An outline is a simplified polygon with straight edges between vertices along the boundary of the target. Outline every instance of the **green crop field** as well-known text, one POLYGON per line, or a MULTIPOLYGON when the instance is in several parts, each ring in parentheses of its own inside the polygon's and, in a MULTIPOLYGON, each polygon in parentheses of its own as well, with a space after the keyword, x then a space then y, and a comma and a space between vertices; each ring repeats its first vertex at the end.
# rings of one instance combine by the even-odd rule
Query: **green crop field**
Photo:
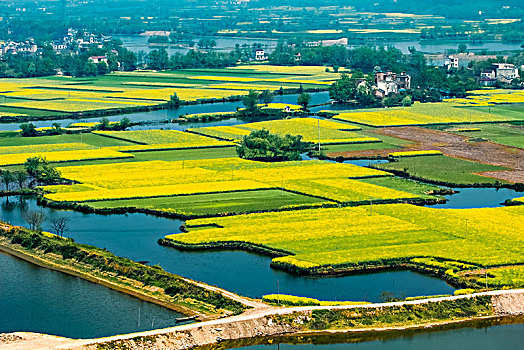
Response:
POLYGON ((293 206, 321 204, 326 201, 316 198, 302 195, 280 190, 261 190, 259 191, 252 191, 210 194, 203 194, 183 196, 141 199, 125 200, 103 201, 89 203, 89 206, 96 208, 110 208, 129 207, 149 209, 163 211, 169 213, 174 213, 188 215, 215 215, 223 213, 239 213, 263 210, 272 210, 284 208, 287 206, 293 206))
POLYGON ((494 179, 476 174, 482 172, 507 170, 506 168, 478 163, 445 156, 422 156, 420 157, 404 157, 394 162, 383 164, 378 164, 374 167, 385 170, 394 170, 406 172, 412 176, 434 181, 439 181, 454 184, 494 183, 501 180, 494 179))
POLYGON ((521 126, 520 123, 508 124, 489 124, 475 125, 474 127, 481 130, 468 133, 460 132, 455 132, 455 133, 468 136, 474 138, 483 138, 505 145, 515 147, 524 148, 524 121, 521 126))
POLYGON ((186 225, 190 232, 167 236, 171 240, 185 244, 206 246, 218 242, 239 241, 263 245, 295 254, 273 259, 274 263, 305 268, 344 265, 349 266, 364 265, 389 259, 402 259, 418 257, 435 257, 466 262, 481 266, 489 266, 520 263, 524 261, 524 235, 520 223, 524 217, 524 207, 472 209, 435 209, 405 204, 391 204, 347 208, 315 209, 300 211, 273 213, 249 214, 230 217, 189 220, 186 225), (191 227, 197 225, 219 225, 193 231, 191 227))
POLYGON ((83 134, 67 134, 51 136, 29 137, 20 137, 0 138, 0 147, 9 146, 41 145, 75 143, 83 143, 94 146, 99 147, 126 146, 132 145, 132 143, 121 140, 112 139, 89 133, 85 133, 83 134))

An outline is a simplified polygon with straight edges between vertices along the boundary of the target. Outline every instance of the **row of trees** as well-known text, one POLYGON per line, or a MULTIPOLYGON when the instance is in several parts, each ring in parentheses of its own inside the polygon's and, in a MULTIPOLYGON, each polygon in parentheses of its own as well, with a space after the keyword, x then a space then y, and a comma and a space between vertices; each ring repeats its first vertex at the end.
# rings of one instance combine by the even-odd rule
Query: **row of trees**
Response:
MULTIPOLYGON (((23 216, 28 225, 30 230, 37 231, 43 231, 43 225, 46 220, 46 214, 42 211, 36 211, 28 210, 23 213, 23 216)), ((65 231, 69 229, 69 218, 61 216, 57 216, 48 219, 52 230, 58 235, 62 238, 65 231)))
POLYGON ((66 75, 78 77, 102 75, 106 74, 112 71, 120 70, 131 71, 136 69, 137 59, 136 55, 122 46, 122 42, 116 39, 106 44, 101 48, 95 48, 77 53, 73 52, 55 53, 51 45, 41 43, 39 47, 42 49, 40 54, 26 54, 6 55, 0 63, 0 77, 12 77, 17 78, 34 77, 54 75, 59 71, 66 75), (88 59, 92 56, 107 56, 107 63, 103 62, 95 64, 88 59))

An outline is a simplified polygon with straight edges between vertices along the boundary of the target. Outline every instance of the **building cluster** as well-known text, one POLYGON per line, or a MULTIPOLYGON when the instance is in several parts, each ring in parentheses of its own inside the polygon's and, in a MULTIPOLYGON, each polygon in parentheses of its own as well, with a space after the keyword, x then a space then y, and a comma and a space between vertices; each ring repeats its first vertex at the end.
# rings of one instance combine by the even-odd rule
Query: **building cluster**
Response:
POLYGON ((515 65, 506 63, 494 63, 491 67, 482 71, 480 75, 480 84, 484 86, 493 86, 498 82, 506 84, 511 83, 514 79, 518 79, 520 77, 518 68, 515 65))
MULTIPOLYGON (((112 36, 97 35, 84 30, 80 32, 76 29, 70 28, 65 36, 61 39, 45 43, 42 45, 51 45, 55 53, 62 53, 67 52, 76 53, 85 52, 94 48, 102 48, 104 44, 109 42, 112 40, 112 36)), ((0 57, 11 55, 27 54, 36 55, 41 54, 44 48, 40 46, 32 39, 19 42, 13 41, 0 41, 0 57)))
POLYGON ((400 92, 409 90, 411 87, 411 76, 403 72, 399 74, 392 72, 384 72, 380 71, 375 74, 375 95, 379 98, 383 98, 391 94, 397 94, 400 92))
POLYGON ((52 43, 53 49, 56 53, 61 53, 65 51, 77 52, 84 52, 90 49, 95 48, 102 48, 104 44, 110 42, 113 38, 110 36, 98 35, 85 31, 79 32, 77 29, 69 28, 67 34, 61 39, 57 40, 52 43))
POLYGON ((30 39, 25 41, 20 42, 10 41, 0 41, 0 57, 8 55, 27 54, 36 54, 40 48, 35 44, 34 40, 30 39))

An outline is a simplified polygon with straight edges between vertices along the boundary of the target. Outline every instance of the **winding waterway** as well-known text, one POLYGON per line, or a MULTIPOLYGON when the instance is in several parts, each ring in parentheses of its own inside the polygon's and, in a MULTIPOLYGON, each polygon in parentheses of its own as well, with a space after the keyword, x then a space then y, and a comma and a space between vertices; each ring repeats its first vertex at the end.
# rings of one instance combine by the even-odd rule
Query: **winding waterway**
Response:
POLYGON ((176 319, 185 316, 173 311, 84 280, 34 265, 25 261, 0 253, 0 332, 29 331, 58 335, 75 338, 89 338, 141 331, 172 326, 176 324, 176 319))
MULTIPOLYGON (((132 122, 163 122, 176 119, 187 114, 193 114, 223 112, 233 112, 240 108, 244 107, 242 101, 234 101, 232 102, 223 102, 189 105, 184 105, 177 109, 164 109, 142 112, 130 113, 105 116, 111 121, 119 121, 125 117, 129 118, 132 122)), ((154 124, 135 127, 133 129, 156 129, 160 128, 178 130, 186 130, 187 128, 222 125, 234 125, 246 123, 236 119, 229 119, 216 122, 188 123, 177 124, 179 123, 154 124)), ((65 127, 72 123, 76 123, 82 121, 82 119, 52 119, 54 120, 36 121, 31 121, 36 127, 47 127, 56 122, 65 127)), ((274 96, 273 103, 297 104, 298 94, 291 94, 287 95, 278 95, 274 96)), ((326 104, 329 100, 329 92, 316 92, 310 94, 312 98, 311 105, 326 104)), ((19 129, 20 121, 13 123, 0 123, 0 131, 11 131, 19 129)), ((85 119, 87 121, 98 121, 100 117, 85 119)), ((331 107, 329 106, 324 106, 323 110, 331 107)))
POLYGON ((455 289, 441 280, 410 271, 394 271, 329 278, 304 278, 270 268, 270 257, 239 251, 186 252, 158 245, 157 240, 168 234, 180 232, 182 221, 150 216, 144 214, 108 215, 86 214, 70 211, 57 211, 48 207, 38 208, 35 199, 18 200, 12 196, 10 206, 6 205, 3 197, 2 214, 1 219, 15 225, 26 225, 23 216, 23 210, 42 210, 49 219, 58 215, 70 218, 70 228, 66 235, 78 242, 105 248, 118 255, 127 257, 136 261, 147 261, 151 265, 158 264, 168 271, 190 278, 203 281, 249 297, 259 298, 264 295, 278 292, 285 294, 313 297, 324 300, 354 300, 379 301, 381 292, 391 292, 400 297, 422 295, 450 294, 455 289))

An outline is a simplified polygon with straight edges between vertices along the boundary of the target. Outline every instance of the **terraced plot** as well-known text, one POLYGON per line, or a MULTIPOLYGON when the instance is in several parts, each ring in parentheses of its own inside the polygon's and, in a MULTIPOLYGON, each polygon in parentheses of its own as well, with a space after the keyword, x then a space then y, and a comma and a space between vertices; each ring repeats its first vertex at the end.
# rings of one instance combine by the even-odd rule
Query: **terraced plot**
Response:
POLYGON ((487 266, 522 263, 524 254, 524 231, 520 223, 524 218, 524 207, 473 209, 435 209, 404 204, 393 204, 360 207, 321 209, 287 212, 240 215, 232 217, 199 219, 187 221, 189 232, 166 237, 183 245, 220 246, 221 242, 239 241, 263 245, 270 248, 288 251, 291 255, 273 259, 273 264, 295 268, 318 268, 322 266, 341 266, 354 267, 418 257, 435 257, 466 262, 481 266, 487 266), (191 231, 191 227, 211 224, 216 227, 191 231))
MULTIPOLYGON (((153 161, 71 166, 58 168, 63 177, 78 182, 74 185, 61 185, 44 187, 47 199, 55 201, 80 202, 97 208, 118 207, 117 202, 128 207, 154 209, 170 213, 178 212, 184 214, 196 212, 202 216, 203 208, 192 205, 183 197, 178 203, 173 196, 185 196, 199 194, 220 194, 251 191, 272 190, 272 196, 280 192, 282 196, 271 201, 273 209, 291 205, 302 205, 307 202, 311 206, 327 203, 334 206, 338 203, 368 203, 369 199, 376 203, 426 199, 431 197, 414 188, 417 193, 409 192, 410 185, 405 182, 403 190, 388 173, 347 164, 332 163, 319 161, 268 163, 249 161, 236 158, 175 161, 153 161), (381 178, 385 179, 380 185, 357 181, 361 179, 381 178), (156 197, 163 197, 166 201, 152 200, 156 197), (391 178, 392 183, 389 187, 387 178, 391 178), (116 202, 109 205, 109 200, 116 202), (311 199, 304 201, 305 196, 311 199), (104 200, 103 204, 95 204, 104 200)), ((253 210, 261 210, 266 207, 264 203, 259 203, 258 208, 253 204, 246 205, 253 210)), ((208 203, 213 213, 220 209, 212 204, 208 203)), ((230 208, 222 207, 223 212, 231 212, 230 208)), ((194 197, 196 201, 203 197, 194 197)), ((238 210, 244 206, 239 204, 238 210)))
MULTIPOLYGON (((375 127, 386 126, 428 125, 439 124, 452 124, 496 122, 502 122, 516 120, 524 120, 523 116, 508 116, 483 112, 478 110, 454 106, 452 104, 440 103, 428 103, 422 104, 418 103, 410 107, 399 107, 382 110, 370 110, 345 112, 333 115, 333 119, 356 123, 375 127)), ((325 111, 329 114, 333 114, 333 112, 325 111)))
POLYGON ((137 131, 93 131, 94 134, 131 142, 138 144, 136 145, 115 148, 121 151, 140 151, 164 149, 178 149, 191 148, 216 147, 233 146, 233 143, 229 142, 221 141, 211 138, 185 132, 174 130, 141 130, 137 131))
POLYGON ((377 138, 371 137, 354 132, 360 130, 358 127, 326 120, 322 120, 313 118, 293 118, 295 119, 275 120, 245 124, 237 126, 219 127, 210 127, 189 129, 189 131, 218 138, 236 141, 240 140, 254 130, 267 129, 272 133, 284 136, 285 134, 298 135, 302 135, 304 141, 316 143, 329 144, 363 143, 372 142, 382 142, 377 138))

